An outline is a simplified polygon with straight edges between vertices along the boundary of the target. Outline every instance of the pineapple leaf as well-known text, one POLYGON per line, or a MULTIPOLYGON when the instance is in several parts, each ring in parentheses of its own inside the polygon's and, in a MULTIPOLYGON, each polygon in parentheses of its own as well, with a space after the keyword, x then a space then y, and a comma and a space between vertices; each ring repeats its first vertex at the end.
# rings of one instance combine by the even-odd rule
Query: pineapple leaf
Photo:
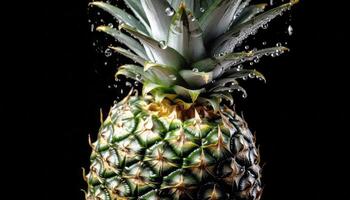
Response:
POLYGON ((181 96, 188 98, 192 100, 192 102, 195 102, 200 94, 201 93, 205 90, 204 89, 192 90, 186 88, 178 85, 174 85, 176 86, 173 86, 173 91, 174 89, 175 93, 181 96))
POLYGON ((237 9, 236 13, 235 14, 236 16, 240 15, 243 10, 250 4, 251 0, 242 0, 243 2, 242 1, 237 9))
POLYGON ((171 99, 172 100, 176 98, 177 96, 176 94, 172 94, 168 93, 165 91, 164 92, 164 88, 158 88, 153 90, 151 91, 153 92, 151 92, 155 99, 155 101, 159 103, 160 102, 165 98, 171 99))
POLYGON ((156 89, 164 87, 164 86, 158 84, 154 84, 156 83, 146 81, 146 82, 143 83, 142 94, 144 96, 156 89))
POLYGON ((146 53, 144 48, 140 43, 129 36, 121 32, 114 28, 112 28, 108 26, 100 26, 96 28, 97 31, 101 31, 106 33, 110 35, 116 39, 120 42, 125 45, 139 56, 145 59, 149 59, 146 53))
POLYGON ((234 85, 234 84, 238 84, 237 80, 236 79, 238 78, 233 78, 229 77, 227 78, 223 78, 218 80, 207 87, 207 88, 211 88, 213 89, 218 87, 222 87, 226 84, 230 83, 234 85))
POLYGON ((240 91, 244 94, 241 96, 246 97, 247 97, 247 93, 244 88, 238 85, 231 85, 229 86, 223 87, 219 87, 211 90, 208 92, 212 92, 214 93, 218 92, 221 93, 225 91, 231 92, 235 90, 240 91))
POLYGON ((187 84, 194 88, 198 88, 211 82, 213 77, 211 72, 197 72, 190 70, 183 70, 179 71, 180 76, 185 80, 187 84))
POLYGON ((131 78, 138 81, 145 82, 155 82, 155 77, 151 77, 153 76, 146 72, 145 73, 142 67, 135 65, 127 64, 129 65, 123 65, 119 67, 117 72, 115 76, 117 77, 119 75, 123 75, 129 78, 131 78))
POLYGON ((203 58, 206 54, 202 36, 202 31, 200 27, 198 22, 190 12, 186 9, 184 4, 180 4, 179 9, 173 17, 170 26, 169 34, 168 39, 168 45, 176 50, 189 62, 195 61, 203 58))
POLYGON ((288 48, 282 46, 280 47, 273 47, 259 50, 255 51, 243 52, 236 52, 225 54, 222 56, 216 57, 216 61, 217 59, 219 61, 213 70, 213 73, 214 79, 221 76, 224 73, 228 70, 231 66, 236 65, 259 58, 260 58, 267 55, 271 55, 275 53, 282 53, 289 50, 288 48))
POLYGON ((141 43, 148 47, 151 51, 154 58, 157 63, 169 66, 172 66, 176 68, 180 68, 186 63, 185 60, 177 51, 170 47, 164 47, 157 41, 152 38, 145 35, 139 32, 133 28, 125 24, 121 24, 120 27, 121 28, 125 30, 136 38, 140 40, 141 43))
POLYGON ((220 109, 220 102, 219 98, 217 98, 213 96, 215 98, 210 98, 198 97, 198 102, 203 104, 208 103, 209 103, 210 106, 212 106, 214 113, 218 112, 220 109))
POLYGON ((166 9, 171 7, 167 1, 163 0, 140 0, 141 4, 150 24, 151 29, 152 33, 152 37, 159 41, 166 41, 168 34, 169 26, 171 21, 171 17, 166 14, 166 9))
POLYGON ((150 62, 146 61, 144 67, 144 71, 146 71, 153 75, 155 77, 157 77, 157 82, 164 86, 169 86, 177 84, 184 84, 184 81, 178 77, 177 71, 172 68, 171 67, 155 63, 150 62))
POLYGON ((194 104, 192 103, 190 103, 186 102, 179 98, 177 98, 173 100, 175 104, 176 103, 178 105, 182 105, 186 111, 187 110, 194 104))
POLYGON ((141 32, 145 34, 148 34, 148 32, 144 26, 141 22, 137 20, 137 19, 126 12, 115 6, 102 2, 98 1, 96 2, 92 2, 88 5, 91 5, 96 6, 104 10, 109 13, 116 18, 124 23, 128 24, 128 25, 136 28, 141 32))
POLYGON ((231 29, 224 34, 219 37, 214 43, 212 47, 212 54, 223 53, 227 53, 232 52, 235 47, 243 40, 252 34, 256 32, 259 28, 268 23, 273 19, 287 10, 292 7, 292 5, 298 2, 298 0, 293 0, 289 3, 287 3, 280 6, 267 11, 254 17, 246 22, 241 24, 237 26, 232 26, 231 29))
POLYGON ((213 70, 218 63, 218 61, 212 58, 206 58, 201 60, 200 60, 192 64, 191 67, 193 69, 198 69, 199 71, 203 71, 207 72, 213 70))
POLYGON ((268 4, 255 4, 257 5, 252 5, 242 10, 242 11, 234 21, 232 25, 231 26, 233 27, 246 22, 248 21, 258 14, 264 11, 264 10, 267 5, 268 4))
POLYGON ((185 3, 187 9, 188 8, 197 18, 201 17, 204 12, 215 0, 168 0, 169 4, 176 10, 179 6, 181 2, 185 3))
POLYGON ((204 37, 206 42, 210 41, 218 36, 222 34, 228 29, 234 18, 234 16, 242 0, 216 0, 201 17, 199 20, 203 31, 204 31, 204 37))
POLYGON ((151 28, 150 28, 148 20, 144 10, 143 9, 143 8, 140 1, 138 0, 124 0, 125 4, 131 9, 134 14, 140 21, 145 27, 150 34, 151 32, 151 28))
POLYGON ((211 97, 215 97, 221 100, 221 99, 225 99, 225 100, 229 101, 231 106, 234 104, 234 100, 231 94, 232 93, 226 92, 223 92, 219 93, 214 93, 209 96, 211 97))
POLYGON ((111 47, 113 46, 109 47, 111 49, 125 56, 142 65, 147 61, 143 58, 127 50, 120 47, 111 47))
POLYGON ((239 71, 236 70, 238 69, 232 69, 228 71, 224 74, 224 75, 229 78, 233 78, 235 79, 247 77, 255 77, 260 79, 266 81, 266 80, 262 73, 261 73, 254 69, 242 69, 239 71))

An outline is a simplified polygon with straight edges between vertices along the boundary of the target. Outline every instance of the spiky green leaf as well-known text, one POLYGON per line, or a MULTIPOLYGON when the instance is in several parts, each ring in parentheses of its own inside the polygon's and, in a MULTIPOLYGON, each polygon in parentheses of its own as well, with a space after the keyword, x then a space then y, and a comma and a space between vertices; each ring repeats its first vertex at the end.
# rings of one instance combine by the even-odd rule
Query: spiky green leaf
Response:
POLYGON ((298 2, 298 0, 293 0, 289 3, 287 3, 280 6, 267 11, 254 17, 250 20, 240 25, 231 27, 231 29, 217 39, 212 47, 212 53, 214 54, 221 53, 225 53, 232 52, 235 47, 243 40, 257 31, 261 27, 269 22, 276 17, 280 15, 285 11, 289 9, 294 4, 298 2))
POLYGON ((146 46, 152 51, 152 56, 153 54, 156 63, 162 64, 175 67, 180 68, 186 63, 184 58, 177 51, 170 47, 164 47, 157 41, 150 37, 143 34, 139 32, 133 28, 125 24, 123 24, 119 27, 125 30, 135 37, 140 40, 140 42, 146 46))
POLYGON ((206 42, 210 41, 220 35, 224 33, 228 29, 234 18, 235 12, 236 14, 237 9, 241 2, 241 0, 216 0, 201 17, 200 19, 200 23, 203 31, 204 31, 204 37, 206 42))
POLYGON ((151 28, 150 28, 148 20, 146 15, 144 11, 140 1, 138 0, 124 0, 124 1, 129 8, 131 9, 134 14, 140 21, 145 27, 150 34, 151 32, 151 28))
POLYGON ((237 17, 234 21, 232 25, 233 27, 246 22, 248 21, 258 14, 264 11, 265 8, 267 4, 255 4, 257 5, 252 5, 242 10, 242 11, 237 17))
POLYGON ((175 92, 177 94, 181 96, 186 97, 192 100, 192 102, 195 102, 200 94, 204 91, 203 89, 195 90, 191 90, 181 86, 177 85, 176 84, 173 88, 173 89, 175 92))
POLYGON ((97 1, 95 2, 91 2, 90 5, 96 6, 104 10, 109 13, 116 18, 122 22, 128 24, 128 25, 136 28, 141 32, 145 34, 148 34, 148 32, 142 23, 136 19, 136 18, 124 11, 117 7, 103 2, 97 1))
POLYGON ((213 76, 211 72, 200 72, 189 70, 183 70, 179 71, 179 73, 181 76, 186 82, 189 85, 193 88, 199 88, 209 83, 213 80, 213 76))
POLYGON ((135 80, 143 82, 155 82, 155 77, 144 71, 142 67, 135 65, 127 64, 129 65, 123 65, 119 67, 117 72, 115 76, 122 75, 126 76, 135 80))
POLYGON ((143 86, 142 92, 143 96, 144 96, 150 92, 158 88, 161 88, 165 86, 163 86, 158 84, 152 83, 154 82, 147 82, 149 81, 145 82, 144 81, 143 86))
POLYGON ((202 58, 206 55, 204 44, 202 36, 202 31, 197 20, 185 7, 182 3, 174 16, 173 15, 172 21, 170 27, 168 39, 168 45, 176 50, 189 62, 195 61, 202 58))
POLYGON ((149 59, 146 53, 144 48, 139 42, 127 35, 114 28, 112 28, 109 26, 100 26, 96 28, 97 31, 101 31, 106 33, 110 35, 120 42, 125 45, 131 50, 144 59, 149 59))
POLYGON ((143 58, 135 54, 134 54, 128 50, 124 49, 120 47, 111 47, 113 46, 109 47, 111 49, 125 56, 142 65, 147 61, 143 58))
POLYGON ((168 36, 169 26, 171 21, 171 17, 166 14, 166 10, 167 8, 171 8, 170 4, 167 1, 163 0, 140 0, 143 8, 150 24, 152 34, 151 34, 153 38, 159 41, 166 41, 168 36))
POLYGON ((215 113, 219 111, 220 109, 220 103, 218 98, 210 98, 198 97, 198 102, 204 104, 209 104, 213 109, 215 113))

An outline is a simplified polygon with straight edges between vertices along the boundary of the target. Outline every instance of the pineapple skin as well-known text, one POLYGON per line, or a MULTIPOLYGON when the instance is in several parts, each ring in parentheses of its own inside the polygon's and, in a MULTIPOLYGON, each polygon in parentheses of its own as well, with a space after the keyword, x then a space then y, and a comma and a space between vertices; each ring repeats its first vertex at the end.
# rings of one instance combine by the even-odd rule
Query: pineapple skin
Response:
POLYGON ((261 183, 261 169, 259 165, 259 154, 255 144, 255 140, 245 121, 232 110, 226 106, 221 107, 220 113, 214 113, 209 107, 197 106, 185 111, 179 105, 175 105, 166 100, 155 104, 153 97, 129 96, 111 108, 108 116, 102 124, 96 142, 92 143, 91 165, 88 174, 84 176, 88 186, 86 200, 103 200, 136 199, 145 200, 168 199, 184 199, 212 200, 221 199, 244 200, 259 200, 262 192, 261 183))

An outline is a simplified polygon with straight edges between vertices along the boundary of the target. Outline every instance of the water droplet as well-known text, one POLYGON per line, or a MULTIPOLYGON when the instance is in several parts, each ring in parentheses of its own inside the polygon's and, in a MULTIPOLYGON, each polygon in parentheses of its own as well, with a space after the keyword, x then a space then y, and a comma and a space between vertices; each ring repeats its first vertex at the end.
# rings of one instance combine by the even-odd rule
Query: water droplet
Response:
POLYGON ((107 66, 108 64, 108 62, 104 62, 104 65, 107 66))
POLYGON ((264 46, 268 43, 265 41, 261 43, 263 44, 261 45, 265 45, 264 46))
POLYGON ((170 76, 169 74, 169 78, 172 80, 177 80, 177 77, 175 75, 171 74, 170 76))
POLYGON ((136 87, 140 84, 139 83, 138 81, 135 81, 134 84, 136 87))
POLYGON ((267 29, 268 28, 268 24, 263 24, 262 27, 263 29, 267 29))
POLYGON ((97 15, 100 15, 102 13, 98 12, 97 11, 97 15))
POLYGON ((265 80, 261 77, 259 77, 258 80, 262 81, 265 80))
POLYGON ((244 80, 247 80, 249 78, 245 76, 241 78, 244 80))
POLYGON ((91 24, 91 28, 90 31, 93 32, 94 30, 94 24, 91 24))
POLYGON ((293 33, 293 28, 290 24, 288 27, 288 33, 290 37, 293 33))
POLYGON ((254 73, 249 73, 248 77, 249 75, 249 78, 254 78, 255 77, 254 73))
POLYGON ((192 71, 195 72, 199 72, 198 68, 193 68, 192 71))
POLYGON ((202 13, 206 11, 205 10, 202 6, 200 9, 200 13, 201 11, 202 13))
POLYGON ((120 94, 123 94, 124 92, 122 88, 120 91, 120 94))
POLYGON ((107 48, 104 53, 105 53, 106 58, 107 57, 110 57, 112 54, 112 50, 109 48, 107 48))
POLYGON ((254 61, 254 63, 258 63, 260 61, 259 58, 255 58, 254 61))
POLYGON ((195 16, 191 15, 190 18, 190 19, 193 23, 196 19, 195 16))
POLYGON ((253 62, 248 63, 252 66, 253 64, 254 66, 254 62, 253 62))
POLYGON ((141 79, 141 75, 140 74, 136 74, 135 79, 136 77, 136 80, 140 81, 141 79))
POLYGON ((111 28, 113 28, 115 26, 111 23, 110 23, 107 25, 111 28))
POLYGON ((244 47, 247 51, 249 49, 249 45, 247 45, 244 47))
POLYGON ((276 44, 277 47, 281 47, 282 45, 280 42, 276 44))
POLYGON ((111 88, 111 85, 108 85, 108 88, 111 88))
POLYGON ((236 70, 239 71, 241 71, 243 69, 243 65, 238 65, 236 70))
POLYGON ((115 99, 113 102, 113 104, 117 104, 118 103, 115 99))
POLYGON ((247 98, 247 96, 244 92, 242 95, 243 98, 247 98))
POLYGON ((103 19, 99 19, 101 20, 99 21, 103 23, 105 21, 103 19))
POLYGON ((168 47, 165 41, 159 41, 159 47, 162 49, 166 49, 168 47))
POLYGON ((91 44, 94 46, 96 46, 96 43, 94 42, 91 44))
POLYGON ((283 44, 288 45, 288 42, 287 41, 283 44))
POLYGON ((174 11, 171 7, 167 7, 165 10, 165 12, 167 15, 168 16, 173 16, 175 12, 174 11))
POLYGON ((133 85, 129 82, 127 80, 125 83, 125 86, 130 87, 133 85))
POLYGON ((114 84, 113 87, 116 88, 119 86, 116 84, 114 84))

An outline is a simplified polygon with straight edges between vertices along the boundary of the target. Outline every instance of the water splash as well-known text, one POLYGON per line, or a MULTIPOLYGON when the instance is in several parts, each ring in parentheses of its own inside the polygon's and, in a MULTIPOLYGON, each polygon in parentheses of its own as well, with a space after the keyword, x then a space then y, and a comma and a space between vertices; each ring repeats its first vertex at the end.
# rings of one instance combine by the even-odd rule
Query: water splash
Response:
POLYGON ((165 10, 166 15, 169 16, 173 16, 175 12, 171 7, 167 7, 165 10))
POLYGON ((166 49, 168 47, 165 41, 159 41, 159 44, 158 44, 161 49, 166 49))
POLYGON ((110 57, 112 54, 112 50, 109 48, 107 48, 104 53, 106 57, 110 57))
POLYGON ((293 27, 290 25, 289 24, 287 31, 288 29, 288 33, 290 37, 293 33, 293 27))

